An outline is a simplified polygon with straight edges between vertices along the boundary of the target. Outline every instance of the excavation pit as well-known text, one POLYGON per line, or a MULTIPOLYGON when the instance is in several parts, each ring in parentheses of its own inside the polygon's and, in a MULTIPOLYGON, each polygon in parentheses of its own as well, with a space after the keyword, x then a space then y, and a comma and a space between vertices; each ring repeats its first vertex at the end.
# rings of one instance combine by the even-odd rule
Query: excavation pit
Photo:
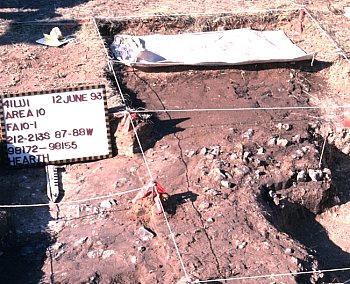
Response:
MULTIPOLYGON (((155 165, 160 181, 169 185, 171 194, 191 193, 198 197, 192 204, 194 211, 190 212, 179 204, 172 221, 174 230, 179 232, 176 240, 183 252, 185 266, 193 276, 202 279, 232 277, 243 272, 248 266, 250 274, 267 274, 277 262, 259 248, 259 243, 269 243, 267 251, 272 249, 280 258, 279 270, 309 270, 315 267, 323 268, 340 264, 328 261, 330 250, 322 250, 321 254, 312 253, 312 247, 316 244, 308 239, 310 231, 300 229, 299 224, 308 224, 312 227, 323 228, 314 217, 334 204, 338 193, 329 176, 327 180, 317 180, 312 173, 320 169, 324 177, 330 172, 321 153, 324 140, 319 131, 318 123, 322 120, 320 111, 314 108, 313 100, 320 97, 327 88, 327 79, 320 73, 331 65, 323 57, 311 62, 272 63, 237 66, 197 67, 189 66, 141 69, 129 67, 113 62, 117 80, 131 107, 138 110, 146 110, 153 115, 153 149, 145 146, 146 155, 152 162, 156 151, 162 151, 162 163, 155 165), (298 248, 292 257, 299 268, 294 268, 285 252, 276 252, 277 242, 286 242, 298 248), (286 232, 291 238, 276 241, 271 235, 286 232), (302 170, 310 174, 303 180, 296 179, 302 170), (250 254, 247 246, 255 252, 250 254), (276 227, 272 230, 268 224, 276 227)), ((315 42, 322 43, 323 49, 329 46, 315 29, 309 19, 300 17, 300 11, 249 15, 161 16, 145 19, 133 19, 113 21, 100 19, 97 24, 108 48, 112 42, 115 34, 137 35, 203 32, 241 28, 249 28, 259 30, 282 30, 299 46, 307 52, 317 52, 320 47, 315 42), (303 19, 304 33, 299 33, 300 19, 303 19)), ((346 276, 336 273, 326 276, 315 273, 304 276, 291 277, 289 281, 305 283, 332 279, 345 280, 346 276)), ((335 247, 331 240, 322 234, 322 244, 335 247)), ((346 259, 347 253, 343 251, 342 260, 346 259)))
MULTIPOLYGON (((340 206, 349 200, 348 179, 348 132, 342 130, 330 132, 321 110, 311 108, 319 102, 330 106, 330 70, 343 65, 344 61, 330 66, 332 46, 306 14, 303 20, 303 33, 300 35, 300 11, 277 11, 273 12, 184 16, 155 16, 147 18, 96 19, 107 50, 116 33, 133 34, 201 32, 237 28, 268 30, 282 29, 296 44, 308 52, 317 52, 313 66, 309 62, 201 68, 188 67, 147 70, 134 69, 112 62, 119 86, 109 69, 101 72, 106 59, 94 22, 89 20, 82 25, 75 41, 59 49, 48 49, 28 44, 6 48, 14 56, 5 61, 17 75, 11 78, 4 71, 1 81, 7 92, 77 86, 107 82, 108 105, 111 115, 123 109, 120 96, 112 96, 121 90, 129 106, 138 110, 155 110, 149 122, 153 131, 139 136, 144 154, 118 154, 112 158, 93 162, 66 165, 64 174, 64 196, 60 204, 47 204, 45 173, 43 169, 1 170, 2 204, 44 204, 38 208, 12 208, 8 210, 12 242, 3 242, 6 232, 1 235, 1 262, 3 282, 14 283, 31 282, 85 283, 182 283, 186 272, 191 280, 200 279, 204 283, 223 283, 225 278, 241 278, 240 283, 264 283, 279 282, 290 283, 343 282, 350 278, 344 271, 319 273, 314 270, 348 266, 347 219, 327 219, 345 210, 336 206, 322 214, 326 208, 336 203, 340 206), (153 182, 149 173, 170 195, 164 215, 156 212, 151 199, 145 199, 133 204, 132 199, 140 188, 153 182), (336 242, 331 234, 326 234, 332 220, 343 221, 343 244, 336 242), (140 227, 154 233, 146 241, 140 232, 140 227), (303 276, 289 273, 311 271, 303 276), (33 76, 33 65, 38 72, 33 76)), ((23 25, 15 25, 6 36, 17 43, 14 28, 21 34, 23 25)), ((40 36, 48 27, 36 27, 40 36)), ((133 147, 139 146, 137 141, 128 140, 133 147)))

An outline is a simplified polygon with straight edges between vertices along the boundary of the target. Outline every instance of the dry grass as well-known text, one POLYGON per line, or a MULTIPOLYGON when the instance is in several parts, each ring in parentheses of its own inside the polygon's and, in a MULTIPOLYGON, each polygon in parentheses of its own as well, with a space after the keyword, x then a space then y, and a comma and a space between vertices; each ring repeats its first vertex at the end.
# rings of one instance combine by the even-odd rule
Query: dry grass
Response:
POLYGON ((68 9, 58 9, 58 12, 67 17, 73 18, 90 17, 92 14, 99 17, 141 16, 146 17, 150 15, 158 14, 189 13, 214 13, 221 12, 238 13, 242 11, 258 11, 271 9, 292 8, 297 6, 301 3, 286 0, 266 1, 268 0, 254 1, 241 0, 235 1, 231 1, 209 0, 205 1, 201 0, 183 1, 164 0, 156 1, 132 1, 125 3, 106 0, 96 0, 68 9))
POLYGON ((345 60, 341 58, 338 59, 338 60, 334 62, 332 66, 330 67, 329 72, 328 81, 333 90, 333 91, 337 93, 341 99, 345 99, 344 103, 349 103, 350 87, 350 64, 345 60))

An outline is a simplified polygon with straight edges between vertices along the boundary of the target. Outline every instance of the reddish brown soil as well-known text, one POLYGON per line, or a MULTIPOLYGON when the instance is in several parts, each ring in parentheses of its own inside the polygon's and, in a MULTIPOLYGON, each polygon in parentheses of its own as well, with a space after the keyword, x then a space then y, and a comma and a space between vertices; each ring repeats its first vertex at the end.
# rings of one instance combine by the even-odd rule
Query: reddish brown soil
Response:
MULTIPOLYGON (((350 266, 349 250, 334 243, 321 223, 327 219, 327 215, 316 215, 336 202, 343 204, 349 201, 346 174, 334 159, 347 166, 350 160, 336 148, 327 150, 320 169, 330 168, 334 179, 330 180, 326 174, 318 181, 312 181, 309 176, 303 181, 298 181, 296 176, 301 170, 318 169, 323 140, 319 130, 320 114, 314 110, 259 110, 259 108, 309 106, 310 97, 317 96, 328 88, 321 73, 330 65, 317 61, 313 67, 308 63, 240 66, 234 68, 200 69, 136 70, 115 65, 119 82, 132 107, 156 110, 247 108, 257 108, 249 111, 215 111, 155 112, 149 122, 153 129, 152 135, 140 136, 146 155, 136 154, 131 157, 117 155, 110 159, 88 163, 67 165, 62 173, 63 187, 61 202, 112 194, 142 187, 154 179, 167 189, 171 199, 164 203, 165 214, 157 214, 153 203, 146 199, 138 204, 130 203, 134 193, 99 200, 34 208, 14 208, 6 210, 8 223, 1 225, 0 283, 176 283, 185 275, 183 267, 191 281, 265 275, 350 266), (142 226, 153 232, 154 237, 144 241, 139 231, 142 226), (271 145, 272 138, 289 140, 287 145, 271 145), (281 128, 278 123, 289 124, 288 130, 281 128), (174 239, 179 250, 183 268, 174 244, 174 239)), ((87 34, 79 34, 79 41, 59 49, 47 49, 30 45, 23 56, 9 49, 1 69, 14 74, 13 78, 3 75, 3 88, 10 92, 28 90, 47 76, 56 78, 40 88, 50 88, 64 84, 69 86, 84 74, 83 81, 110 80, 111 87, 109 105, 114 108, 116 85, 107 69, 103 79, 99 71, 89 67, 88 60, 104 61, 103 49, 97 52, 98 41, 81 40, 87 34), (42 71, 41 75, 32 76, 34 66, 42 71), (70 65, 63 59, 62 54, 68 55, 70 65), (22 77, 15 77, 19 69, 22 77)), ((1 204, 47 203, 45 173, 43 168, 13 170, 2 166, 0 172, 1 204)), ((303 283, 344 282, 350 278, 346 271, 332 273, 279 276, 240 280, 239 283, 303 283)), ((103 26, 101 30, 107 42, 111 41, 110 35, 103 26)), ((226 283, 220 280, 208 283, 226 283)), ((8 32, 4 39, 12 38, 8 32)), ((162 22, 157 28, 165 28, 162 22)))
MULTIPOLYGON (((312 254, 307 231, 297 229, 300 222, 309 222, 314 227, 321 227, 310 213, 292 199, 293 195, 318 205, 321 199, 302 193, 301 188, 306 188, 310 191, 323 189, 322 184, 310 181, 291 188, 288 184, 295 172, 305 169, 318 167, 318 140, 310 135, 309 124, 318 113, 310 111, 267 111, 258 109, 253 111, 224 111, 170 113, 162 114, 153 120, 155 139, 146 152, 146 159, 152 175, 171 195, 170 203, 165 205, 167 216, 187 272, 194 279, 206 279, 267 274, 332 266, 340 264, 330 260, 334 253, 346 259, 346 253, 334 249, 335 245, 324 235, 317 247, 328 246, 321 254, 312 254), (291 139, 296 135, 301 135, 301 140, 285 147, 269 146, 268 142, 272 137, 291 139), (281 187, 272 188, 284 201, 285 205, 276 206, 265 189, 279 183, 281 187), (292 156, 303 147, 310 148, 303 158, 297 160, 292 156), (289 123, 292 130, 278 130, 277 123, 289 123), (222 178, 232 183, 231 189, 220 184, 222 178), (260 155, 256 154, 260 146, 266 150, 260 155), (250 152, 250 157, 243 159, 244 152, 250 152), (295 240, 278 230, 288 232, 295 240), (201 151, 203 147, 207 147, 207 154, 201 151)), ((41 215, 36 218, 36 227, 41 221, 57 220, 50 223, 50 228, 57 233, 52 252, 53 276, 58 283, 119 283, 175 283, 183 274, 175 249, 163 216, 152 213, 154 209, 146 203, 140 206, 129 204, 131 195, 114 198, 118 203, 110 209, 103 209, 98 202, 59 206, 59 211, 52 207, 52 217, 48 215, 46 209, 30 209, 29 219, 33 218, 33 213, 41 215), (156 237, 149 241, 141 241, 137 230, 143 225, 155 232, 156 237), (77 242, 84 237, 85 243, 77 242)), ((319 80, 316 75, 301 70, 309 66, 296 65, 292 66, 270 66, 259 71, 255 65, 244 69, 192 70, 164 73, 149 73, 129 69, 123 70, 124 77, 121 81, 125 92, 134 94, 137 99, 135 106, 153 109, 218 108, 295 106, 307 106, 308 98, 302 92, 302 86, 295 82, 311 82, 308 91, 314 93, 312 81, 319 80)), ((93 163, 68 166, 63 176, 65 193, 63 201, 74 199, 82 194, 86 197, 100 193, 112 193, 116 184, 116 189, 122 191, 142 186, 152 180, 141 157, 127 158, 117 156, 112 159, 93 163)), ((20 176, 6 189, 16 195, 24 193, 14 190, 26 184, 36 187, 30 179, 36 175, 38 180, 45 178, 41 169, 10 172, 20 176), (29 179, 20 178, 27 174, 29 179)), ((37 257, 45 247, 35 239, 34 244, 25 243, 18 252, 19 256, 37 257)), ((21 224, 15 224, 17 235, 22 236, 19 227, 26 230, 23 235, 38 233, 18 208, 11 213, 21 215, 21 224)), ((46 262, 44 280, 50 275, 50 264, 46 262)), ((292 277, 283 277, 283 281, 290 283, 294 281, 292 277)), ((44 181, 34 183, 39 188, 43 187, 44 181)), ((309 275, 301 281, 309 281, 309 275)), ((260 279, 255 283, 266 283, 260 279)))

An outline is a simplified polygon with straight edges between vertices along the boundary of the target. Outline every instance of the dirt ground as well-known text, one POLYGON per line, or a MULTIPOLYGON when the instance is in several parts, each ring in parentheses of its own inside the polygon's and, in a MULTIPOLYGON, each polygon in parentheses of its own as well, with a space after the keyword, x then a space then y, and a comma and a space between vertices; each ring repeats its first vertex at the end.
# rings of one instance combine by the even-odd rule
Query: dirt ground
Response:
MULTIPOLYGON (((0 212, 0 283, 163 283, 264 283, 346 283, 350 278, 349 269, 321 272, 317 271, 350 267, 349 227, 350 195, 348 172, 350 168, 350 132, 342 125, 348 114, 346 109, 292 109, 296 107, 347 105, 349 92, 349 62, 344 58, 349 52, 348 20, 342 14, 343 7, 350 4, 343 1, 294 2, 290 1, 236 1, 230 4, 223 1, 125 1, 93 0, 55 1, 53 5, 42 1, 6 1, 0 4, 0 89, 3 94, 100 84, 106 84, 109 110, 114 113, 122 104, 120 89, 129 106, 136 109, 169 110, 155 113, 146 121, 137 125, 144 154, 122 155, 122 149, 111 158, 92 162, 62 165, 60 173, 63 186, 58 204, 49 203, 46 193, 46 174, 44 168, 11 169, 2 164, 0 168, 0 204, 49 204, 48 206, 7 208, 0 212), (318 52, 312 66, 309 62, 212 68, 174 68, 150 70, 138 70, 112 62, 119 85, 107 65, 106 49, 116 33, 135 34, 192 32, 243 27, 261 30, 282 29, 295 43, 308 52, 318 52), (169 198, 163 201, 164 213, 159 213, 151 198, 135 204, 131 202, 138 189, 156 180, 169 193, 169 198), (60 48, 50 48, 34 44, 36 40, 57 24, 65 34, 73 34, 76 40, 60 48), (304 32, 300 33, 300 4, 307 6, 313 19, 306 14, 302 22, 304 32), (217 108, 217 111, 171 111, 171 110, 217 108), (223 111, 224 108, 255 108, 248 111, 223 111), (272 107, 292 107, 284 110, 258 110, 272 107), (189 12, 202 14, 168 16, 175 13, 183 14, 189 12), (278 11, 260 12, 268 9, 283 9, 278 11)), ((120 121, 113 118, 111 124, 113 133, 120 121)))

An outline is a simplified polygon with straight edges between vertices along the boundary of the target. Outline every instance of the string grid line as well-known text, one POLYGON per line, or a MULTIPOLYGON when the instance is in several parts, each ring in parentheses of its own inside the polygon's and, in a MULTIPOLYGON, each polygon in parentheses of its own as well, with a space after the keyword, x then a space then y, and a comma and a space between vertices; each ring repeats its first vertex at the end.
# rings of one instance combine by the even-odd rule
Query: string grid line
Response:
POLYGON ((340 51, 339 54, 342 55, 345 60, 349 63, 350 63, 350 60, 344 51, 338 44, 326 31, 320 24, 312 15, 310 11, 306 8, 304 10, 308 16, 313 22, 321 31, 327 38, 336 48, 336 49, 340 51))
POLYGON ((196 280, 191 282, 191 284, 203 283, 207 283, 225 281, 233 281, 242 280, 253 279, 266 278, 275 277, 292 276, 310 274, 318 273, 337 272, 342 271, 346 271, 350 270, 350 267, 345 267, 343 268, 324 269, 322 270, 302 271, 297 272, 283 273, 272 274, 262 275, 248 276, 236 277, 216 279, 204 280, 196 280))
MULTIPOLYGON (((162 204, 161 205, 162 211, 172 239, 174 243, 182 268, 184 272, 187 283, 205 283, 221 281, 239 280, 248 279, 253 279, 271 277, 291 276, 296 275, 316 273, 342 271, 350 270, 350 268, 339 268, 333 269, 312 271, 300 272, 296 272, 265 275, 250 276, 227 278, 211 280, 198 280, 194 282, 191 282, 187 273, 179 250, 171 228, 170 223, 169 223, 162 204)), ((130 113, 161 112, 187 112, 216 111, 241 111, 254 110, 252 111, 261 110, 285 110, 308 109, 306 110, 315 109, 332 109, 349 108, 350 106, 346 105, 347 106, 329 106, 325 107, 319 106, 289 107, 282 107, 260 108, 242 108, 220 109, 216 108, 194 109, 181 109, 183 110, 176 109, 146 110, 130 110, 130 113)), ((139 138, 136 132, 135 126, 131 120, 134 132, 143 156, 144 154, 139 138)), ((114 77, 119 88, 119 83, 113 67, 109 60, 109 64, 112 68, 114 77)), ((100 36, 102 43, 103 43, 102 37, 100 36)), ((144 156, 145 163, 147 162, 144 156)))
MULTIPOLYGON (((172 239, 188 283, 207 283, 221 281, 229 281, 275 277, 289 276, 307 274, 343 271, 350 270, 348 267, 331 269, 285 273, 272 274, 268 275, 245 276, 210 280, 197 280, 193 282, 189 282, 189 277, 187 273, 179 250, 177 245, 169 222, 162 204, 161 205, 162 211, 172 239)), ((197 109, 185 109, 153 110, 131 110, 128 115, 132 112, 136 113, 139 112, 189 112, 212 111, 242 111, 273 110, 285 110, 308 109, 331 109, 350 108, 350 105, 344 106, 331 106, 286 107, 260 108, 233 108, 217 109, 213 108, 197 109)), ((109 56, 108 51, 105 46, 97 24, 95 18, 93 18, 94 25, 105 51, 107 59, 107 65, 111 72, 112 72, 122 99, 126 106, 126 101, 113 66, 113 64, 109 56)), ((139 188, 117 193, 78 200, 68 201, 57 203, 59 204, 69 204, 101 199, 123 195, 129 193, 138 191, 144 188, 144 187, 139 188)), ((350 63, 349 59, 342 49, 338 45, 328 34, 311 14, 307 9, 305 9, 306 13, 314 23, 337 48, 341 50, 340 54, 350 63)), ((143 158, 152 181, 153 179, 152 175, 139 138, 134 124, 131 119, 133 130, 143 156, 143 158)), ((0 208, 36 207, 44 206, 48 206, 55 203, 49 203, 45 204, 12 205, 0 205, 0 208)), ((244 11, 248 13, 259 12, 268 12, 298 10, 296 9, 305 7, 297 4, 295 8, 283 9, 273 9, 253 11, 244 11)), ((227 12, 203 13, 181 14, 171 14, 166 16, 204 15, 232 13, 232 11, 227 12)), ((53 21, 37 20, 38 21, 16 22, 12 24, 31 24, 35 23, 44 24, 53 24, 53 21)), ((119 17, 102 17, 99 19, 107 19, 111 20, 136 18, 139 18, 143 16, 123 16, 119 17)), ((146 15, 143 17, 158 17, 163 15, 146 15)), ((85 21, 89 19, 83 18, 78 21, 85 21)), ((0 25, 7 24, 0 22, 0 25)), ((243 11, 237 11, 242 13, 243 11)))
MULTIPOLYGON (((137 131, 136 127, 130 115, 129 108, 127 104, 123 93, 114 69, 113 65, 109 59, 108 51, 100 34, 96 21, 94 20, 95 26, 100 37, 101 43, 105 50, 107 58, 108 65, 111 69, 115 81, 118 87, 121 96, 124 103, 129 116, 133 131, 143 158, 146 167, 151 181, 154 181, 153 176, 151 171, 143 148, 139 137, 137 131)), ((187 282, 191 281, 190 280, 185 267, 182 257, 175 239, 174 234, 172 230, 162 203, 160 202, 160 206, 169 231, 172 240, 183 271, 187 282)), ((154 192, 155 192, 160 201, 159 194, 153 187, 152 190, 152 197, 154 192)))
POLYGON ((0 205, 0 208, 18 208, 37 207, 41 207, 53 205, 64 205, 76 203, 80 203, 90 201, 96 200, 109 198, 112 197, 119 196, 130 193, 138 191, 145 188, 146 187, 140 187, 142 188, 138 188, 126 191, 120 192, 115 193, 102 196, 97 196, 89 198, 76 200, 68 201, 64 201, 57 203, 52 202, 50 203, 27 204, 0 205))
POLYGON ((142 109, 131 110, 132 113, 153 113, 176 112, 198 112, 221 111, 255 111, 278 110, 303 110, 303 109, 307 110, 326 109, 324 110, 333 109, 343 109, 350 108, 350 105, 338 105, 340 106, 335 105, 331 105, 329 106, 299 106, 291 107, 293 106, 287 107, 249 107, 227 108, 204 108, 194 109, 196 108, 190 109, 153 109, 155 110, 150 109, 146 109, 142 110, 142 109))

